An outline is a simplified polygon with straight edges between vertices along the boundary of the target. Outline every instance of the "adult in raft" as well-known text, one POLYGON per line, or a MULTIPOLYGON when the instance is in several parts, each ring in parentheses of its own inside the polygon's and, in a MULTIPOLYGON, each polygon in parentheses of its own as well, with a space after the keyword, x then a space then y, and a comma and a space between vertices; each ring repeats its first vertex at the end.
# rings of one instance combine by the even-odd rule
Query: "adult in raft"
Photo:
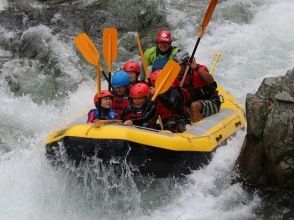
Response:
POLYGON ((191 122, 195 123, 199 121, 205 117, 218 113, 220 109, 221 103, 220 97, 219 97, 217 89, 217 84, 213 77, 209 72, 208 68, 204 65, 200 64, 196 62, 194 57, 191 64, 189 64, 188 59, 186 63, 181 63, 182 68, 179 76, 181 76, 186 67, 186 65, 190 65, 190 68, 184 81, 183 87, 187 89, 191 96, 191 105, 190 110, 191 122))
POLYGON ((150 48, 145 51, 144 54, 149 66, 152 66, 152 71, 163 69, 164 65, 168 62, 169 59, 173 59, 176 54, 179 50, 179 48, 175 47, 172 46, 172 39, 171 32, 166 29, 162 29, 158 31, 156 38, 156 46, 150 48))

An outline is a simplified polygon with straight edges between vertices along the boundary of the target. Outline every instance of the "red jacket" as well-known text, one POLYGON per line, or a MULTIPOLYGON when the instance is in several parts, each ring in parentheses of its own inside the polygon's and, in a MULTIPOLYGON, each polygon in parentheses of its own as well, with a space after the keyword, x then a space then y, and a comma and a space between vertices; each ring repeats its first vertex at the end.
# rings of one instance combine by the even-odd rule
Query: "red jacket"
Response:
POLYGON ((198 71, 201 67, 202 69, 208 72, 208 70, 206 66, 198 64, 198 67, 195 69, 197 70, 189 71, 184 81, 184 88, 188 90, 191 96, 191 102, 199 100, 219 99, 218 95, 218 91, 216 89, 216 83, 211 84, 203 79, 198 71))
POLYGON ((124 97, 114 97, 113 99, 113 103, 112 108, 115 110, 117 117, 115 118, 120 119, 121 117, 121 115, 124 110, 130 103, 128 99, 124 97))
POLYGON ((151 101, 147 101, 142 107, 138 108, 137 108, 132 105, 131 104, 126 107, 122 113, 121 118, 123 121, 132 120, 133 124, 139 126, 154 127, 156 122, 157 117, 157 113, 155 105, 151 101))
POLYGON ((163 121, 166 120, 174 120, 184 115, 184 105, 185 99, 181 91, 180 87, 172 86, 168 91, 158 96, 155 103, 157 108, 158 113, 161 117, 163 121))

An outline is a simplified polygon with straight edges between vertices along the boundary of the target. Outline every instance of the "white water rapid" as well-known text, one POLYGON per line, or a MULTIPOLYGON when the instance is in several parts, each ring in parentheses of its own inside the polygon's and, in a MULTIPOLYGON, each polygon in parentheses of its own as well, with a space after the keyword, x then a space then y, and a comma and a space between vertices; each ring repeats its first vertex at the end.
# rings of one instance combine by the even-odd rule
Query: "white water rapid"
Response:
MULTIPOLYGON (((109 192, 109 187, 84 186, 70 172, 55 169, 49 165, 45 157, 44 140, 51 130, 60 128, 88 111, 92 106, 92 97, 95 92, 95 82, 88 78, 73 91, 67 91, 64 99, 37 103, 29 92, 41 85, 42 80, 49 80, 45 74, 38 72, 37 63, 25 60, 21 63, 13 59, 1 66, 0 83, 0 220, 69 219, 176 219, 180 220, 195 219, 254 219, 261 202, 258 195, 247 193, 239 183, 231 183, 232 169, 241 147, 246 132, 240 132, 225 145, 217 150, 211 163, 206 167, 194 172, 183 182, 167 179, 151 182, 149 189, 143 190, 129 177, 120 181, 116 191, 109 192), (5 77, 11 73, 17 82, 19 75, 27 74, 26 80, 20 83, 22 90, 28 92, 20 96, 11 92, 5 77)), ((209 67, 215 52, 223 53, 215 74, 216 81, 238 98, 244 103, 247 93, 256 91, 264 77, 281 75, 294 66, 294 5, 293 0, 224 0, 219 3, 196 52, 195 59, 209 67)), ((173 35, 177 40, 173 43, 191 52, 197 39, 196 25, 200 23, 208 1, 177 0, 179 1, 167 0, 165 4, 173 35)), ((47 26, 37 26, 27 30, 40 32, 51 46, 62 66, 64 82, 77 81, 83 76, 83 71, 74 65, 77 58, 72 44, 63 42, 53 34, 47 26)), ((15 34, 4 29, 0 23, 0 37, 9 39, 15 34)), ((0 48, 0 55, 9 59, 10 55, 8 51, 0 48)), ((0 0, 0 10, 5 10, 8 1, 0 0)), ((37 91, 44 92, 45 88, 37 91)))

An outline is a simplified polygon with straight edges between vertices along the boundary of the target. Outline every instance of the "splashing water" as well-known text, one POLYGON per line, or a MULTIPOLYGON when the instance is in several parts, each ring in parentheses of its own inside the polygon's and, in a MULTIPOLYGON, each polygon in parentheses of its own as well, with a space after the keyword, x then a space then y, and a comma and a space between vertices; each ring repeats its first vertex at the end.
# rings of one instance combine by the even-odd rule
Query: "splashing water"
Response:
MULTIPOLYGON (((260 198, 255 194, 249 195, 239 183, 231 183, 231 177, 234 163, 239 153, 246 132, 240 132, 225 145, 216 151, 212 161, 209 165, 193 173, 183 180, 142 178, 138 180, 133 179, 132 174, 127 171, 124 178, 115 179, 112 170, 105 169, 102 174, 85 166, 82 171, 56 169, 50 166, 44 155, 44 140, 50 131, 63 127, 85 113, 92 107, 92 96, 95 92, 95 82, 85 75, 83 67, 79 66, 72 43, 62 41, 45 26, 36 26, 27 30, 26 35, 33 34, 47 39, 58 62, 62 67, 61 75, 57 78, 60 86, 65 86, 65 94, 56 98, 46 99, 46 88, 38 87, 47 80, 48 75, 38 71, 39 63, 30 61, 21 61, 13 59, 1 65, 0 88, 0 191, 0 219, 155 219, 252 219, 256 217, 255 210, 260 206, 260 198), (13 92, 5 77, 12 76, 20 81, 22 94, 13 92), (81 178, 76 176, 82 172, 81 178)), ((276 1, 238 0, 226 0, 219 3, 196 52, 196 60, 209 66, 215 52, 220 51, 222 55, 215 77, 222 86, 244 101, 247 92, 254 92, 264 77, 284 74, 287 69, 292 68, 294 59, 294 23, 294 6, 291 0, 276 1)), ((191 52, 197 39, 196 25, 201 23, 202 16, 209 1, 181 0, 177 2, 165 1, 166 12, 175 38, 174 44, 191 52)), ((13 39, 14 34, 5 30, 0 25, 0 38, 13 39)), ((0 50, 0 55, 9 57, 9 51, 0 50)), ((0 10, 7 6, 7 2, 2 0, 0 4, 0 10)), ((94 165, 99 167, 99 161, 94 165)), ((85 1, 86 5, 92 1, 85 1)))

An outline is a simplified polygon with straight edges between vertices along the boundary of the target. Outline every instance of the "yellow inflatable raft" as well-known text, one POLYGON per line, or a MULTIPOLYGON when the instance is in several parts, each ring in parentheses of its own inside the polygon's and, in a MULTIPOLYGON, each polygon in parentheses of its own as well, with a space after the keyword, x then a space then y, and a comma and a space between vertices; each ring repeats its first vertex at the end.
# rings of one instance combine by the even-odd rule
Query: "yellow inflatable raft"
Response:
POLYGON ((142 174, 161 176, 184 174, 190 173, 190 171, 198 168, 204 164, 208 163, 214 150, 228 139, 232 135, 246 126, 246 123, 243 110, 235 98, 219 86, 218 90, 223 98, 223 102, 219 113, 203 119, 198 123, 187 126, 187 130, 182 133, 173 133, 163 130, 156 130, 140 127, 132 127, 116 124, 110 124, 98 127, 85 123, 86 117, 76 124, 74 123, 65 129, 54 132, 49 136, 46 145, 46 156, 54 163, 62 163, 66 160, 73 161, 78 166, 85 158, 92 157, 96 157, 107 163, 115 158, 119 161, 125 161, 142 174))

